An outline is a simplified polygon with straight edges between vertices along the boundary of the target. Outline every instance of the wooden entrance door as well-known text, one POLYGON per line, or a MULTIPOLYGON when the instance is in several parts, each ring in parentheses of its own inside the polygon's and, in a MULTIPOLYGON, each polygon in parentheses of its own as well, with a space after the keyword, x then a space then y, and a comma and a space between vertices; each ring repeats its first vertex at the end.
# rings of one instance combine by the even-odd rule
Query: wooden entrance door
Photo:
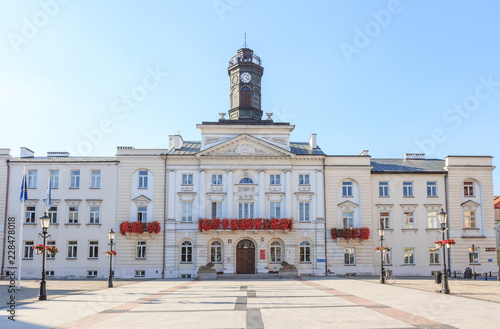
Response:
POLYGON ((238 243, 237 247, 236 268, 236 274, 255 274, 255 247, 252 241, 248 240, 243 240, 238 243))

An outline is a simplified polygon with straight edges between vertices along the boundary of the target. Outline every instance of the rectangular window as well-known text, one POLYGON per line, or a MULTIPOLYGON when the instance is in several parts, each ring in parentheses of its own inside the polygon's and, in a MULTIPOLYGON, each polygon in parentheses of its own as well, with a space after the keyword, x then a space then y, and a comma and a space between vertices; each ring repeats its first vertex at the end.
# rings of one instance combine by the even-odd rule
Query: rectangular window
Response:
POLYGON ((344 182, 342 182, 342 193, 343 197, 351 197, 353 195, 352 192, 352 182, 348 181, 344 182))
POLYGON ((437 182, 433 181, 434 182, 427 182, 427 196, 430 197, 437 197, 437 182))
POLYGON ((476 220, 475 211, 464 211, 464 222, 465 228, 476 228, 476 220))
POLYGON ((25 241, 24 244, 24 252, 23 259, 33 259, 33 251, 32 247, 34 246, 34 242, 32 241, 25 241))
POLYGON ((280 219, 281 217, 281 202, 270 202, 270 218, 275 218, 280 219))
POLYGON ((221 218, 222 216, 222 202, 212 202, 211 205, 211 218, 221 218))
POLYGON ((429 248, 429 255, 430 259, 429 260, 429 264, 433 265, 440 264, 440 260, 439 253, 440 249, 438 248, 429 248))
POLYGON ((222 185, 222 175, 220 174, 213 174, 212 177, 212 185, 222 185))
POLYGON ((427 213, 427 228, 438 228, 439 225, 438 220, 437 211, 435 210, 429 210, 427 213))
POLYGON ((238 206, 238 210, 239 218, 254 218, 254 203, 239 203, 238 206))
POLYGON ((78 224, 79 221, 78 214, 79 207, 77 206, 70 206, 69 208, 69 212, 68 223, 71 224, 78 224))
POLYGON ((310 202, 299 202, 299 221, 302 222, 309 222, 310 220, 310 202))
POLYGON ((97 270, 88 270, 87 273, 87 277, 89 278, 93 278, 97 277, 97 270))
POLYGON ((344 265, 355 265, 355 248, 345 248, 344 251, 344 265))
MULTIPOLYGON (((49 253, 47 253, 46 258, 49 259, 55 259, 55 257, 56 255, 49 253)), ((54 246, 56 245, 56 241, 47 241, 47 246, 54 246)))
POLYGON ((392 265, 392 248, 389 248, 388 250, 383 253, 383 259, 384 265, 392 265))
POLYGON ((77 257, 77 241, 68 241, 68 251, 67 258, 76 259, 77 257))
POLYGON ((136 258, 140 258, 142 259, 146 258, 146 241, 137 241, 137 245, 136 258))
POLYGON ((342 212, 342 226, 345 230, 354 226, 353 221, 353 212, 342 212))
POLYGON ((414 248, 404 248, 404 264, 408 265, 415 264, 414 261, 414 248))
POLYGON ((37 170, 28 170, 28 179, 27 188, 37 188, 37 170))
POLYGON ((137 214, 137 220, 140 222, 146 223, 147 221, 147 207, 138 207, 137 214))
POLYGON ((100 206, 91 206, 90 209, 90 216, 89 223, 92 224, 99 224, 100 222, 100 206))
POLYGON ((300 174, 299 177, 299 185, 310 185, 310 175, 308 174, 300 174))
POLYGON ((403 181, 403 196, 406 197, 413 197, 413 182, 409 181, 405 181, 404 183, 403 181))
POLYGON ((79 188, 80 186, 80 170, 71 170, 71 183, 70 188, 79 188))
POLYGON ((98 241, 90 241, 89 244, 89 258, 98 258, 98 241))
POLYGON ((50 170, 49 172, 50 176, 50 180, 51 188, 58 188, 59 174, 59 170, 50 170))
POLYGON ((55 271, 53 270, 46 270, 46 277, 54 277, 55 273, 55 271))
POLYGON ((210 250, 210 261, 216 263, 222 263, 222 243, 218 241, 214 241, 211 245, 210 250))
POLYGON ((91 175, 91 188, 100 188, 101 176, 101 171, 99 170, 92 170, 91 175))
POLYGON ((311 247, 309 242, 305 241, 304 241, 300 243, 300 262, 303 263, 310 263, 311 261, 311 247))
POLYGON ((474 191, 473 182, 471 181, 467 181, 465 182, 464 183, 464 196, 474 196, 474 191))
POLYGON ((145 270, 135 270, 134 275, 136 277, 145 277, 145 270))
POLYGON ((469 263, 472 264, 480 264, 479 249, 479 247, 474 247, 474 251, 472 251, 472 248, 468 248, 469 256, 469 263))
POLYGON ((282 184, 280 182, 280 177, 282 177, 278 174, 273 174, 271 175, 270 176, 270 185, 278 185, 282 184))
POLYGON ((139 171, 138 182, 138 188, 148 188, 148 171, 139 171))
POLYGON ((415 221, 414 212, 412 211, 404 211, 403 226, 404 229, 414 229, 416 228, 415 221))
POLYGON ((388 197, 389 195, 389 182, 385 182, 387 181, 383 182, 379 182, 379 196, 382 197, 388 197))
POLYGON ((193 185, 193 174, 183 174, 182 177, 182 185, 193 185))
POLYGON ((379 228, 388 229, 392 229, 391 222, 390 212, 380 212, 379 215, 379 221, 380 225, 379 228))
POLYGON ((50 224, 57 224, 57 206, 53 206, 49 208, 48 215, 50 219, 50 224))
POLYGON ((193 203, 192 201, 188 201, 186 202, 182 202, 182 222, 192 222, 193 220, 193 203))
POLYGON ((36 207, 32 206, 27 206, 26 209, 26 214, 25 223, 36 223, 36 207))

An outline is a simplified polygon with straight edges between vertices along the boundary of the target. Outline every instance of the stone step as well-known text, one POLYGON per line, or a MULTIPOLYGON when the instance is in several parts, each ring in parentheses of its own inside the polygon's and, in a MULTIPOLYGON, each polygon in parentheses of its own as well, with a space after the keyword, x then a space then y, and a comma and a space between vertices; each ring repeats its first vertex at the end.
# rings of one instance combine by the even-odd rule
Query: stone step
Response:
POLYGON ((267 279, 278 279, 278 273, 274 273, 262 274, 258 273, 260 274, 221 274, 217 275, 217 279, 220 280, 248 280, 267 279))

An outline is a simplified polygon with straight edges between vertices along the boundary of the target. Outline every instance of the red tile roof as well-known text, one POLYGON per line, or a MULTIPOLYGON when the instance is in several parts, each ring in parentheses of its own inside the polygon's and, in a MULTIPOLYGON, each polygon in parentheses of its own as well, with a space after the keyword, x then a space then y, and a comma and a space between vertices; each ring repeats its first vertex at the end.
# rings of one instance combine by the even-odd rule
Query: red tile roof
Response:
POLYGON ((500 209, 500 196, 494 196, 494 208, 496 209, 500 209))

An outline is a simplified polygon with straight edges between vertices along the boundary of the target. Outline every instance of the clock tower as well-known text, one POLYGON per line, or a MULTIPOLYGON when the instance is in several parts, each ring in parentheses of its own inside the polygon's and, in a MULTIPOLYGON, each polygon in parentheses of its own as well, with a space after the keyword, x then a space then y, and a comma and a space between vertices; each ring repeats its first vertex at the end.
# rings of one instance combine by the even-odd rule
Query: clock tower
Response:
POLYGON ((261 80, 263 73, 262 60, 250 49, 245 47, 238 50, 238 54, 232 57, 229 63, 228 72, 230 79, 230 101, 229 120, 262 120, 261 99, 261 80))

